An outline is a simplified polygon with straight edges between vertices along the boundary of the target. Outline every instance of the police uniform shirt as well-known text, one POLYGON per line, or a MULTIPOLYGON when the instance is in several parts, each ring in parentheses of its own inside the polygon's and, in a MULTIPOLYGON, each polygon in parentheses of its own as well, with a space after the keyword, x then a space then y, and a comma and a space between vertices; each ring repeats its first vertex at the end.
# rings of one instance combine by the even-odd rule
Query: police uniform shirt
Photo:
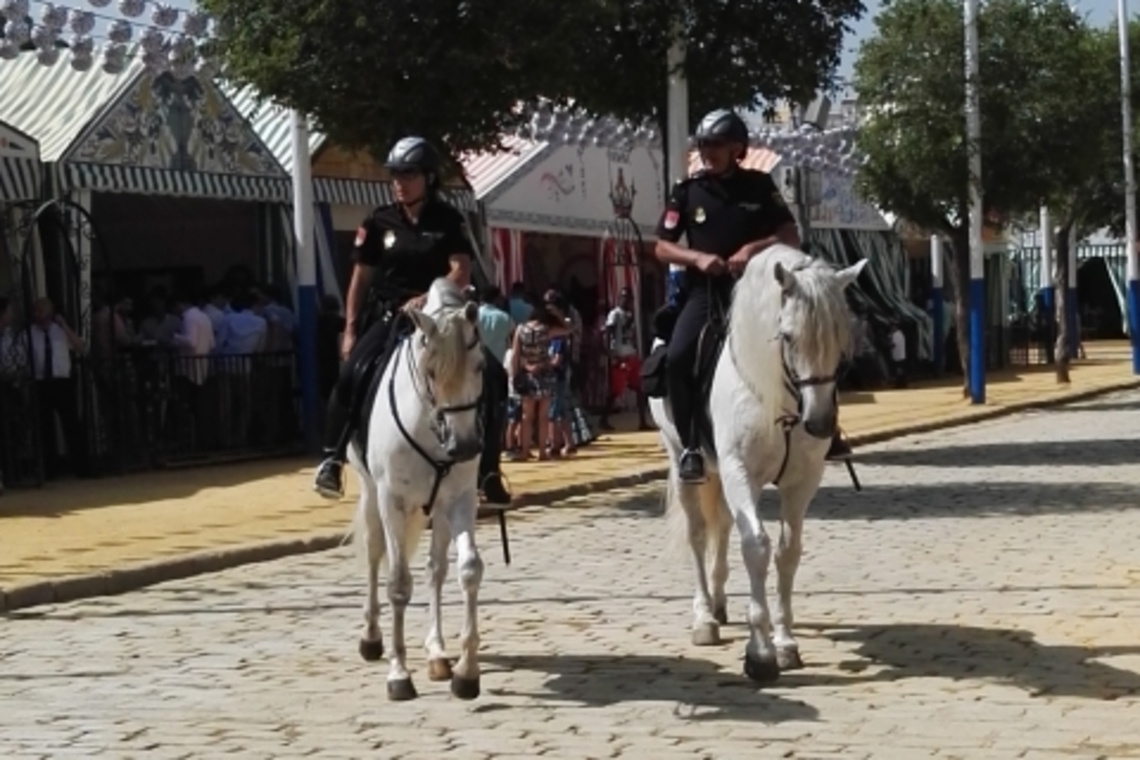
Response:
POLYGON ((795 219, 770 175, 761 171, 738 169, 728 176, 720 178, 702 174, 676 184, 657 228, 657 237, 670 242, 678 242, 683 235, 687 235, 689 248, 728 259, 745 244, 773 235, 784 224, 795 223, 795 219))
POLYGON ((474 259, 474 251, 462 212, 443 202, 432 199, 425 204, 417 222, 411 222, 397 203, 379 207, 365 220, 357 232, 353 254, 353 262, 374 268, 372 287, 383 298, 404 298, 427 292, 435 279, 446 276, 451 270, 450 259, 455 254, 466 254, 474 259))

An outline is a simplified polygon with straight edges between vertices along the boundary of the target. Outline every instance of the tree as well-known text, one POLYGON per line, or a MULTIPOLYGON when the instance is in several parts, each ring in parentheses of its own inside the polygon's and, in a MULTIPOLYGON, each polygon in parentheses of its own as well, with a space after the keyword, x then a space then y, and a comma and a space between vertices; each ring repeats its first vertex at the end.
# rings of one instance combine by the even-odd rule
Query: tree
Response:
MULTIPOLYGON (((859 136, 859 147, 869 160, 858 178, 862 191, 885 209, 950 239, 950 281, 954 292, 958 342, 964 375, 968 377, 969 182, 964 110, 965 100, 963 5, 955 0, 893 0, 878 18, 876 35, 863 44, 855 69, 855 90, 869 117, 859 136)), ((1006 218, 1028 214, 1055 195, 1060 181, 1089 172, 1094 151, 1086 138, 1104 127, 1097 111, 1084 108, 1090 74, 1099 64, 1091 52, 1093 33, 1063 0, 992 0, 983 4, 979 20, 982 182, 985 215, 1006 218)))
POLYGON ((663 120, 666 91, 666 52, 674 22, 680 22, 690 43, 686 68, 695 112, 717 105, 748 105, 788 95, 803 98, 832 82, 847 22, 863 13, 862 0, 736 0, 730 3, 699 0, 455 0, 311 0, 202 0, 201 5, 218 20, 217 48, 227 77, 241 84, 251 84, 269 98, 313 115, 322 130, 343 146, 382 154, 398 135, 414 132, 440 141, 451 154, 498 146, 501 135, 518 125, 517 104, 546 97, 563 102, 571 100, 594 113, 663 120))

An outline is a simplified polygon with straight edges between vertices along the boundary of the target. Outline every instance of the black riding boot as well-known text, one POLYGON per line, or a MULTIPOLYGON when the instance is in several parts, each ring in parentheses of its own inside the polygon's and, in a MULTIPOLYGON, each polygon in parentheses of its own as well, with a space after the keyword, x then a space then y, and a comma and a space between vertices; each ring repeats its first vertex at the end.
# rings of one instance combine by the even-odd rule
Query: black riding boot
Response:
POLYGON ((317 469, 313 487, 318 494, 329 499, 340 499, 344 496, 343 477, 343 465, 347 452, 349 411, 339 400, 338 394, 334 391, 329 402, 326 422, 324 458, 317 469))
POLYGON ((675 376, 669 388, 669 401, 672 411, 672 417, 683 446, 683 450, 679 463, 679 477, 682 483, 691 484, 700 484, 706 481, 705 465, 702 452, 696 442, 698 438, 695 428, 695 407, 692 383, 687 376, 683 381, 675 376))
POLYGON ((507 377, 505 370, 493 355, 484 349, 485 357, 483 407, 484 435, 483 448, 479 468, 479 487, 488 503, 502 505, 510 505, 512 498, 501 479, 500 466, 506 419, 507 377))

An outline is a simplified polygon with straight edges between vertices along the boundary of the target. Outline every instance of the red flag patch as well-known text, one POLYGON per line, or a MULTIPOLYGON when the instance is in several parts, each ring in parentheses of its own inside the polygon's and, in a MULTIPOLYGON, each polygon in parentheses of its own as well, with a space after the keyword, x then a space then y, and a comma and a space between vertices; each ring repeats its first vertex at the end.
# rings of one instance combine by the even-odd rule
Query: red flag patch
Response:
POLYGON ((361 247, 364 243, 366 239, 367 233, 366 228, 362 226, 358 228, 355 240, 354 247, 361 247))
POLYGON ((679 222, 680 218, 679 212, 674 210, 668 210, 664 219, 664 225, 665 229, 674 229, 679 222))

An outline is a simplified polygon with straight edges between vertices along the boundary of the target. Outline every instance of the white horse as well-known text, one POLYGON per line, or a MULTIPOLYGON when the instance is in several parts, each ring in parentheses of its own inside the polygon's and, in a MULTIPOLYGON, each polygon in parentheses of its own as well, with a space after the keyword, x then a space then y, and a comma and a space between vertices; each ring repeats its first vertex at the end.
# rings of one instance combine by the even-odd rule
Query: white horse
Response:
POLYGON ((389 567, 387 590, 392 609, 392 648, 387 685, 389 699, 400 701, 417 697, 406 663, 405 613, 414 586, 408 562, 430 517, 432 529, 429 566, 431 585, 429 630, 425 641, 430 681, 451 680, 451 693, 462 699, 474 699, 480 692, 479 644, 477 598, 484 567, 475 543, 478 456, 483 445, 479 411, 483 389, 483 355, 477 324, 477 305, 466 303, 460 290, 447 279, 435 280, 423 311, 409 312, 417 330, 398 346, 380 379, 371 412, 365 453, 353 446, 348 457, 361 480, 361 493, 353 533, 367 548, 368 592, 360 654, 369 662, 382 658, 384 651, 379 624, 378 572, 385 557, 389 567), (453 536, 457 547, 457 567, 464 598, 464 620, 460 638, 461 654, 453 670, 445 654, 441 622, 441 590, 448 571, 448 549, 453 536))
POLYGON ((726 344, 716 364, 708 406, 716 456, 704 446, 709 479, 700 485, 682 484, 677 476, 682 447, 666 400, 652 399, 650 406, 671 461, 667 497, 674 538, 687 534, 695 568, 693 643, 702 646, 719 644, 719 625, 727 622, 725 586, 728 575, 727 555, 730 527, 737 526, 750 585, 745 675, 758 682, 774 681, 781 671, 802 667, 794 634, 791 601, 794 577, 800 559, 803 518, 821 482, 830 440, 837 426, 836 371, 851 339, 848 306, 843 292, 860 274, 866 260, 840 271, 789 246, 775 245, 751 260, 735 289, 726 344), (762 489, 771 482, 779 486, 781 530, 775 556, 778 575, 776 615, 770 616, 765 587, 772 548, 758 509, 762 489), (711 565, 712 594, 705 567, 711 565))

